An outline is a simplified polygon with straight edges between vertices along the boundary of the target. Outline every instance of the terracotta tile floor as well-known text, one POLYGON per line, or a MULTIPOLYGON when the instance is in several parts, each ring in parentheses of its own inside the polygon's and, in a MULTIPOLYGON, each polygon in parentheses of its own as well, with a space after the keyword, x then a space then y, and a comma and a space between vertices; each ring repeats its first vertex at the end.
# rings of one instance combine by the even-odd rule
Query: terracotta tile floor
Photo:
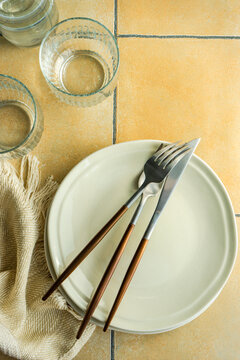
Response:
POLYGON ((227 1, 209 0, 190 0, 192 1, 182 0, 171 1, 165 0, 160 1, 152 0, 137 0, 139 1, 118 0, 118 26, 119 34, 170 35, 235 35, 240 35, 240 6, 238 0, 227 1))
MULTIPOLYGON (((120 50, 120 70, 118 86, 115 95, 95 107, 82 109, 63 104, 56 100, 44 80, 38 64, 38 48, 27 49, 17 48, 0 37, 0 64, 1 72, 15 77, 24 82, 37 97, 44 113, 45 129, 40 143, 34 151, 42 165, 43 180, 51 174, 60 182, 72 167, 89 154, 112 143, 145 138, 169 140, 186 139, 201 136, 202 140, 196 152, 218 173, 229 193, 236 213, 240 213, 240 153, 239 149, 240 129, 240 9, 239 1, 195 0, 170 1, 144 0, 135 1, 119 0, 103 0, 98 2, 91 0, 57 0, 61 20, 73 16, 83 16, 96 19, 105 24, 117 37, 120 50)), ((239 334, 240 330, 240 289, 239 284, 240 264, 238 258, 233 272, 226 286, 218 298, 207 311, 188 325, 164 334, 143 336, 118 333, 104 334, 98 329, 76 358, 80 360, 161 360, 236 360, 240 358, 239 334)), ((1 360, 10 358, 0 354, 1 360)))

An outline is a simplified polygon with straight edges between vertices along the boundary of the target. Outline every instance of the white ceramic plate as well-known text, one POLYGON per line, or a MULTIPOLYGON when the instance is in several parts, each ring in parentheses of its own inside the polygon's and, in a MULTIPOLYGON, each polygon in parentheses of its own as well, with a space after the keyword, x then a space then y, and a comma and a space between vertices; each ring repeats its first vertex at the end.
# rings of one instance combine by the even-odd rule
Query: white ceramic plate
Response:
MULTIPOLYGON (((162 214, 152 236, 138 269, 122 302, 112 322, 112 327, 124 331, 139 333, 163 332, 183 325, 200 315, 216 298, 225 284, 233 267, 237 251, 237 234, 234 214, 230 199, 223 185, 212 169, 198 157, 194 155, 162 214)), ((82 161, 70 171, 58 189, 50 209, 47 229, 48 261, 53 272, 58 276, 76 255, 129 197, 136 189, 138 177, 145 162, 159 145, 159 141, 144 140, 124 143, 108 147, 93 154, 82 161)), ((76 310, 84 311, 134 211, 135 206, 124 215, 120 221, 84 261, 62 285, 62 290, 76 310)), ((131 258, 143 233, 155 207, 157 199, 151 199, 147 205, 124 253, 116 271, 94 315, 94 320, 101 325, 106 319, 131 258)))

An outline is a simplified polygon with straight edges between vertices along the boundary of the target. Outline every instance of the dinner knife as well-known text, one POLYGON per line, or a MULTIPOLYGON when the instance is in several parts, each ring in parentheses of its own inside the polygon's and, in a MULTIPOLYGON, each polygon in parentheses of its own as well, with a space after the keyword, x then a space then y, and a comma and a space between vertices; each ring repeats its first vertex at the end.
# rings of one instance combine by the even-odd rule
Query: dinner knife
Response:
POLYGON ((155 210, 141 241, 129 266, 122 283, 113 305, 109 314, 103 330, 106 331, 108 328, 129 285, 135 272, 142 257, 145 249, 160 216, 178 182, 194 152, 197 146, 200 141, 200 138, 192 140, 188 144, 188 148, 190 149, 186 154, 170 172, 165 181, 155 210))

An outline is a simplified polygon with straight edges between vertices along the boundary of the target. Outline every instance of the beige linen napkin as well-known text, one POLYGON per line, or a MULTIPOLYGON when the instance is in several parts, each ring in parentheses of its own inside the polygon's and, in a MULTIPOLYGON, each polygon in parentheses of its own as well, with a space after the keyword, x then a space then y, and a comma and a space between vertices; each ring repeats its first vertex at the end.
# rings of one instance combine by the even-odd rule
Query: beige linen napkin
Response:
POLYGON ((73 359, 92 334, 95 326, 89 325, 81 339, 77 341, 76 334, 80 323, 73 311, 68 306, 65 300, 57 291, 45 302, 40 299, 52 283, 51 277, 48 271, 44 254, 43 236, 44 220, 44 214, 58 185, 50 177, 44 186, 39 189, 39 166, 37 158, 28 156, 22 160, 20 175, 17 175, 12 165, 5 161, 0 162, 0 351, 19 359, 50 360, 60 359, 64 360, 73 359))

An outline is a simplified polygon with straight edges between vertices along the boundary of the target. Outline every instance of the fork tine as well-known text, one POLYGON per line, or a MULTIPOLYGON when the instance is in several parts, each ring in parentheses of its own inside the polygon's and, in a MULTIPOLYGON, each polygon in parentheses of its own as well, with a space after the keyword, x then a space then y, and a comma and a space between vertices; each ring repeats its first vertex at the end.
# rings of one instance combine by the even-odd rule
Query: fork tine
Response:
POLYGON ((186 146, 186 144, 184 144, 177 146, 173 147, 162 155, 163 156, 158 157, 158 165, 162 164, 163 166, 164 161, 165 161, 169 158, 171 157, 169 156, 174 156, 171 154, 174 154, 186 146))
POLYGON ((153 155, 154 161, 157 161, 159 158, 161 156, 167 151, 172 148, 176 146, 179 142, 175 142, 177 143, 172 143, 165 146, 159 150, 153 155))
POLYGON ((157 152, 163 148, 164 147, 164 143, 161 143, 156 152, 157 152))
POLYGON ((185 147, 183 148, 171 156, 171 158, 166 161, 164 165, 164 167, 165 169, 170 167, 170 169, 169 170, 175 166, 189 151, 190 149, 189 147, 185 147))

